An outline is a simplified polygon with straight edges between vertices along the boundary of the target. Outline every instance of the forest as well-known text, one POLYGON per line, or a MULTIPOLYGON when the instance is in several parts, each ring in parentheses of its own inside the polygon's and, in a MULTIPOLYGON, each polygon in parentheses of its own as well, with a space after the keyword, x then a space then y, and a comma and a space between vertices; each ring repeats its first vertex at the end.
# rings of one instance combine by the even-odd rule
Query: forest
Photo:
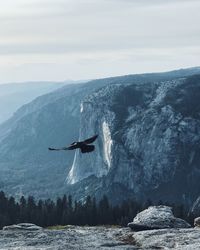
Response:
MULTIPOLYGON (((101 225, 114 225, 127 226, 127 223, 132 221, 137 213, 152 205, 152 202, 149 200, 143 204, 133 200, 127 200, 118 205, 112 206, 105 195, 97 202, 95 198, 88 196, 85 201, 74 201, 72 196, 65 195, 61 198, 59 198, 55 201, 50 199, 37 201, 31 196, 25 198, 23 195, 18 202, 11 196, 7 197, 3 191, 0 191, 0 229, 7 225, 15 224, 25 222, 33 223, 40 226, 45 227, 60 225, 86 225, 90 226, 101 225)), ((156 205, 168 205, 172 207, 175 216, 186 220, 191 223, 193 220, 192 215, 188 215, 188 212, 183 205, 165 204, 160 200, 156 205)))

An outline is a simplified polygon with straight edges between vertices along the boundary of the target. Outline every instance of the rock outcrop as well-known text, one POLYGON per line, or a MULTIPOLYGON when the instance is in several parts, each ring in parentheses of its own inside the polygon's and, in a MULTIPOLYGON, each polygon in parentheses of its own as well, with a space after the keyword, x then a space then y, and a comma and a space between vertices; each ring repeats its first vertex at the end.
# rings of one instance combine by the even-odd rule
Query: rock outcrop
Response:
POLYGON ((174 217, 173 213, 171 208, 167 206, 150 206, 149 208, 137 214, 135 218, 134 217, 133 222, 129 223, 128 226, 132 229, 136 231, 149 230, 154 229, 175 228, 188 228, 192 227, 185 221, 179 218, 174 217))
POLYGON ((196 227, 200 227, 200 217, 198 217, 194 219, 194 226, 196 227))
POLYGON ((41 227, 31 223, 21 223, 14 225, 4 226, 3 229, 5 231, 19 230, 34 231, 40 230, 43 228, 41 227))
POLYGON ((137 246, 138 246, 138 249, 162 249, 169 250, 173 249, 180 250, 199 250, 200 248, 200 229, 189 228, 187 229, 168 229, 152 230, 137 232, 134 233, 133 236, 137 246))

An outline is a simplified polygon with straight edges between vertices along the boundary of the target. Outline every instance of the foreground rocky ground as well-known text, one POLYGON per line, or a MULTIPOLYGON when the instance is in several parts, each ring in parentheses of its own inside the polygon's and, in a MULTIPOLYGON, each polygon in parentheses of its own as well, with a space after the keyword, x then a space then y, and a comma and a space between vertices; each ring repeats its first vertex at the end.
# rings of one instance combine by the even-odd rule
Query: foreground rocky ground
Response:
POLYGON ((122 228, 104 227, 87 227, 69 226, 64 229, 60 230, 52 230, 44 229, 31 231, 27 230, 0 230, 0 249, 10 249, 14 250, 18 249, 22 250, 43 249, 61 250, 66 249, 107 249, 111 248, 116 249, 136 249, 134 241, 132 243, 131 234, 129 235, 131 230, 127 228, 123 229, 122 228), (125 242, 128 240, 129 242, 125 242))
POLYGON ((107 226, 90 227, 70 226, 61 227, 60 226, 49 229, 44 229, 31 223, 22 223, 17 225, 5 226, 0 232, 0 249, 25 250, 29 250, 36 249, 41 250, 45 249, 52 250, 83 250, 89 249, 93 250, 98 249, 114 249, 118 250, 145 249, 157 249, 200 250, 200 217, 195 219, 195 224, 197 227, 193 228, 185 221, 174 216, 171 208, 166 206, 152 206, 145 210, 137 214, 133 221, 129 223, 129 227, 124 228, 107 226))
POLYGON ((30 230, 0 230, 0 250, 8 249, 17 250, 31 250, 36 249, 41 250, 45 249, 52 250, 74 249, 78 250, 83 249, 132 249, 169 249, 192 250, 200 250, 200 229, 191 228, 183 229, 162 229, 134 232, 128 228, 106 227, 86 227, 70 226, 59 230, 51 230, 45 229, 29 231, 30 230))

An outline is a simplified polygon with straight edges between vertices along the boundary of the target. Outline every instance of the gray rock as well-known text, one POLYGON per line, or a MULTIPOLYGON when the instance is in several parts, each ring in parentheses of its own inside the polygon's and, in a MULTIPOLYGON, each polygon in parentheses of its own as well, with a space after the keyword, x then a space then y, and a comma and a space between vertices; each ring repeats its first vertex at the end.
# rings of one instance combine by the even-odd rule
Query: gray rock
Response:
POLYGON ((166 229, 152 230, 137 232, 132 232, 129 228, 107 227, 82 227, 76 226, 74 227, 69 227, 63 230, 46 230, 48 229, 33 231, 20 231, 16 230, 12 231, 8 231, 0 230, 0 246, 1 250, 10 250, 8 249, 17 250, 21 249, 32 250, 61 250, 65 249, 76 250, 94 250, 98 249, 105 250, 111 249, 118 250, 129 250, 133 249, 135 250, 159 249, 196 250, 200 250, 200 230, 192 228, 186 229, 166 229))
POLYGON ((97 249, 106 250, 111 248, 117 250, 125 250, 138 249, 131 240, 127 241, 127 236, 131 231, 127 228, 100 227, 83 227, 75 226, 73 227, 68 227, 62 230, 52 230, 48 229, 33 231, 19 231, 17 230, 9 231, 0 230, 0 249, 5 250, 9 249, 16 250, 22 249, 27 250, 42 250, 46 249, 51 250, 61 250, 65 249, 76 250, 87 250, 95 250, 97 249))
POLYGON ((143 211, 137 214, 137 215, 132 222, 127 225, 132 229, 136 231, 148 230, 153 229, 175 228, 187 228, 192 227, 187 222, 179 218, 174 217, 173 213, 172 212, 172 208, 171 208, 167 206, 152 206, 143 211))
POLYGON ((10 230, 8 231, 17 230, 22 230, 35 231, 40 230, 43 228, 41 227, 31 223, 20 223, 15 225, 4 226, 3 228, 4 232, 6 229, 6 231, 10 230))
POLYGON ((199 250, 200 248, 200 230, 192 228, 188 228, 190 229, 166 229, 152 230, 137 232, 134 233, 133 236, 135 240, 135 244, 140 247, 138 248, 140 249, 162 249, 169 250, 167 249, 188 250, 199 250))
POLYGON ((194 219, 194 226, 196 227, 200 227, 200 217, 198 217, 194 219))

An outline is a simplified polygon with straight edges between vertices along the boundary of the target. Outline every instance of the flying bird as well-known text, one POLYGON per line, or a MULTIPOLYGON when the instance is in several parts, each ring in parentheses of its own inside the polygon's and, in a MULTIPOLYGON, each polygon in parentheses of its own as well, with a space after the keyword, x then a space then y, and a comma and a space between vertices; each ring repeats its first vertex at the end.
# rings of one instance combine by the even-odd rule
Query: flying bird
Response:
POLYGON ((88 153, 94 151, 95 147, 94 145, 87 145, 92 143, 97 139, 98 135, 96 135, 83 141, 78 142, 74 142, 67 147, 57 148, 47 148, 50 150, 57 150, 55 151, 64 150, 71 150, 78 149, 78 147, 81 151, 81 153, 88 153))

